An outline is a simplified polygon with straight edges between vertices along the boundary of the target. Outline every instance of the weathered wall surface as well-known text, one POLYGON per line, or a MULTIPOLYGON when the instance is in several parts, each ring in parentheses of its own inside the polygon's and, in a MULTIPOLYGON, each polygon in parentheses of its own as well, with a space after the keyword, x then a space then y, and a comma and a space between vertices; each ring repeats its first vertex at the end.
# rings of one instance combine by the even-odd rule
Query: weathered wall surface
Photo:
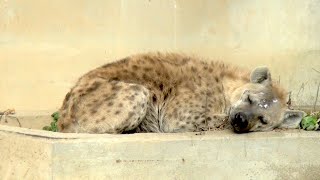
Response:
POLYGON ((320 134, 316 132, 309 132, 298 130, 275 132, 266 132, 242 134, 235 134, 229 131, 204 132, 201 136, 194 133, 162 134, 151 133, 147 134, 116 135, 104 134, 75 134, 69 133, 65 134, 5 126, 0 126, 0 137, 1 141, 0 156, 0 179, 120 179, 252 179, 288 179, 292 180, 311 179, 319 179, 320 174, 319 170, 320 166, 319 158, 320 134))
POLYGON ((274 78, 278 80, 293 93, 293 99, 300 105, 313 105, 316 95, 317 85, 320 81, 320 67, 320 0, 269 1, 207 0, 134 0, 75 0, 61 1, 39 0, 0 0, 0 110, 11 107, 21 110, 40 110, 57 109, 60 105, 65 94, 80 75, 97 66, 134 53, 157 50, 164 51, 174 51, 190 53, 234 63, 247 67, 253 67, 259 65, 266 65, 270 67, 274 78))

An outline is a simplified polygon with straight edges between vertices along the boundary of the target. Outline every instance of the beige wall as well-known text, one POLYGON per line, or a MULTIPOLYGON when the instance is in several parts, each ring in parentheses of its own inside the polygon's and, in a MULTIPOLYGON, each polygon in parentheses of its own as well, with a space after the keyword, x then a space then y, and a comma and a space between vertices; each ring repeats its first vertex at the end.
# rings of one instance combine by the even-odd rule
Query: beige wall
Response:
POLYGON ((270 0, 266 1, 238 0, 137 0, 29 0, 0 0, 0 110, 8 108, 15 108, 19 110, 53 110, 59 107, 66 93, 80 75, 93 68, 121 57, 135 53, 156 50, 186 52, 234 63, 247 67, 253 67, 259 65, 269 65, 276 80, 280 77, 282 85, 293 92, 293 98, 300 105, 313 105, 316 93, 316 83, 320 83, 320 74, 311 68, 320 69, 320 0, 270 0))

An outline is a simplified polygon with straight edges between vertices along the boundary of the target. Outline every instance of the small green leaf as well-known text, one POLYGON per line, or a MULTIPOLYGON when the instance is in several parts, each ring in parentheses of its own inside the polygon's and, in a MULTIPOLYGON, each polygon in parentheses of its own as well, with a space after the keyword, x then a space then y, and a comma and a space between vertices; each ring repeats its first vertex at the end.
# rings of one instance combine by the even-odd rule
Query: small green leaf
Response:
POLYGON ((317 120, 318 119, 314 116, 307 116, 303 118, 301 122, 302 129, 304 129, 308 131, 315 130, 317 130, 319 126, 317 120))
POLYGON ((50 131, 52 130, 50 126, 47 126, 43 127, 43 130, 50 131))
POLYGON ((43 130, 51 131, 56 132, 58 132, 58 129, 57 122, 59 118, 59 112, 57 112, 59 111, 55 112, 50 116, 54 119, 53 120, 50 124, 50 126, 47 126, 43 127, 43 130))
POLYGON ((54 112, 51 116, 53 117, 54 121, 57 121, 59 118, 59 112, 57 111, 58 112, 54 112))

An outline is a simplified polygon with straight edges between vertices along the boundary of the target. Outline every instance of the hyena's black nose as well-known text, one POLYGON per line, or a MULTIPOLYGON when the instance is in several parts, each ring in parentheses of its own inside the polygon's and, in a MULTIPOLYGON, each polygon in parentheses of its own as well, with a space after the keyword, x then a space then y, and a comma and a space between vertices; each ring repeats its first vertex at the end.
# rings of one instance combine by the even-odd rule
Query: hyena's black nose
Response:
POLYGON ((246 114, 239 112, 240 113, 236 113, 232 118, 231 121, 232 126, 233 126, 235 131, 237 132, 241 132, 247 129, 248 125, 248 119, 246 115, 246 114))

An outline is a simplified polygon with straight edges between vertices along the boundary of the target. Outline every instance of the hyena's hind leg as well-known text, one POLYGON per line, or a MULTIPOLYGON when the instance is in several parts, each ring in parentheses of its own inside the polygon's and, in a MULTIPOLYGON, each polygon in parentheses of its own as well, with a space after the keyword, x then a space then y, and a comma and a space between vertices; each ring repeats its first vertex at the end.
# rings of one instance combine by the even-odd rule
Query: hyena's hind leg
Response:
POLYGON ((58 127, 60 132, 94 133, 121 133, 133 130, 139 125, 146 115, 149 96, 149 91, 144 86, 116 81, 109 82, 102 79, 95 79, 82 86, 78 85, 71 90, 70 94, 66 96, 65 102, 60 111, 61 116, 58 122, 58 127))

